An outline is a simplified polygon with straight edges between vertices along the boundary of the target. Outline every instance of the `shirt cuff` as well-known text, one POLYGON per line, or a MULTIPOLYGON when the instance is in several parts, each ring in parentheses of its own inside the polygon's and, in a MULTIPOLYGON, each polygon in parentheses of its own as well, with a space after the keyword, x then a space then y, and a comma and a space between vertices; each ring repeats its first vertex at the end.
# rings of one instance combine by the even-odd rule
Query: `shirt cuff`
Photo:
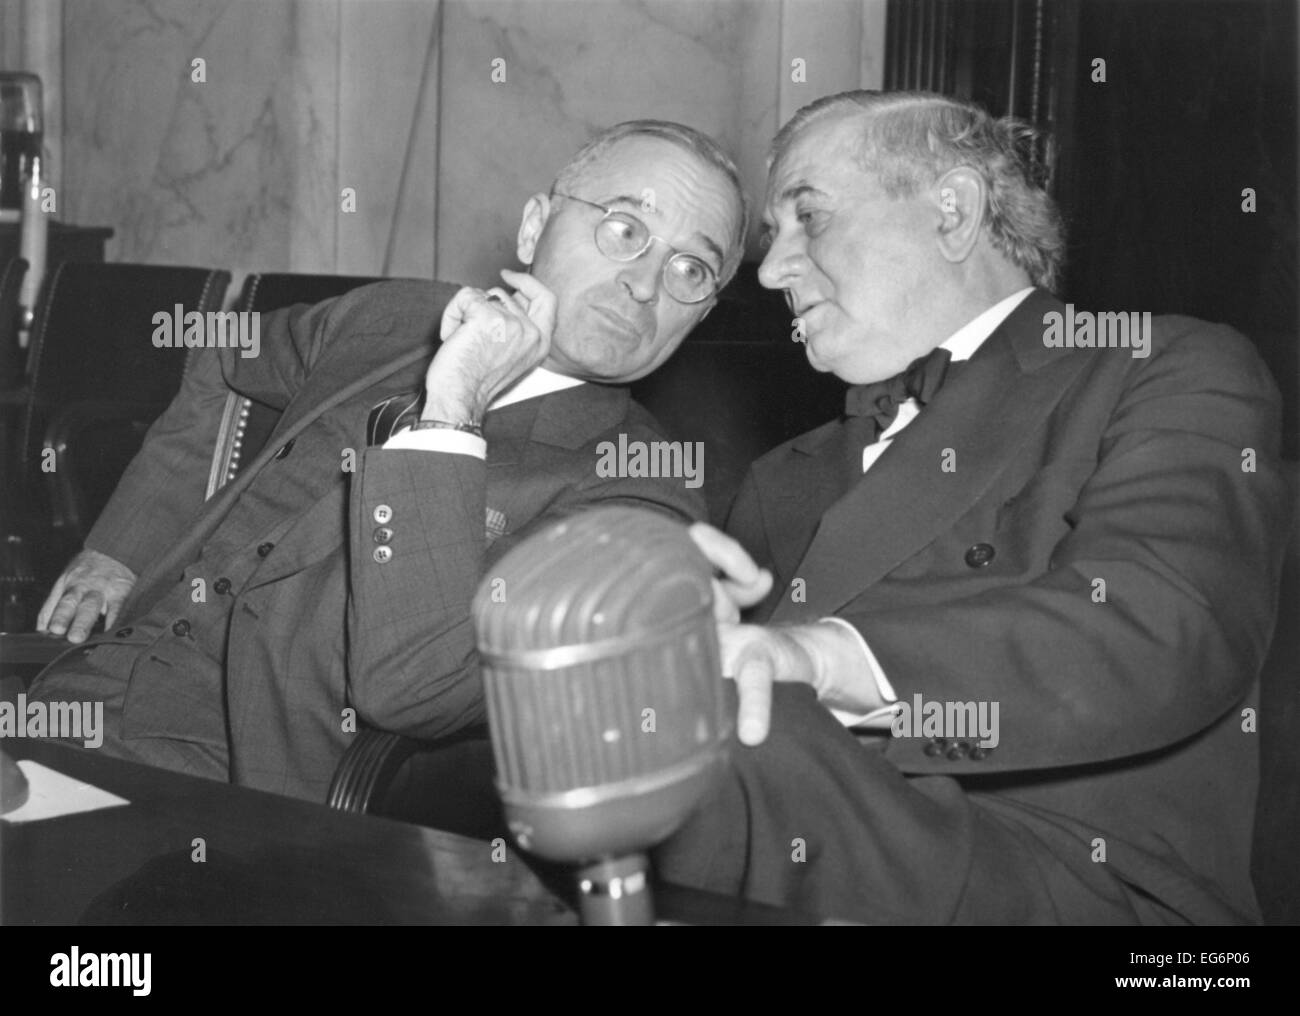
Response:
POLYGON ((881 697, 888 704, 865 713, 860 713, 833 708, 829 709, 837 721, 846 727, 884 730, 890 728, 895 714, 894 706, 897 701, 897 696, 877 659, 859 630, 843 619, 834 617, 824 617, 819 622, 839 625, 851 632, 861 649, 881 697))
POLYGON ((444 428, 429 428, 416 431, 407 426, 394 434, 381 446, 385 450, 416 450, 442 452, 469 455, 486 460, 487 447, 485 439, 471 433, 444 428))

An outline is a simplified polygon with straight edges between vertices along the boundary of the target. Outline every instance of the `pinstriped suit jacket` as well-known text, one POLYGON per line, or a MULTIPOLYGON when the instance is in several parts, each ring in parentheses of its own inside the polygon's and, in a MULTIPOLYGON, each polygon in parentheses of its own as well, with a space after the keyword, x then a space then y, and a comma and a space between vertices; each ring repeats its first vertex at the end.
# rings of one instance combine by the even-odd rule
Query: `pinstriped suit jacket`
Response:
MULTIPOLYGON (((228 597, 228 615, 196 612, 197 623, 230 623, 224 688, 194 691, 222 697, 225 708, 204 718, 179 708, 174 682, 198 675, 200 667, 151 667, 145 646, 131 675, 123 724, 132 736, 177 736, 229 744, 232 780, 263 789, 320 800, 355 728, 349 709, 371 725, 417 737, 436 738, 485 719, 468 607, 478 583, 504 551, 546 522, 589 506, 619 501, 667 511, 685 520, 705 517, 703 501, 679 479, 601 478, 596 473, 596 446, 603 440, 661 440, 653 420, 620 388, 587 384, 490 412, 485 422, 488 458, 365 447, 367 414, 380 399, 419 387, 436 346, 440 316, 455 286, 386 281, 318 305, 296 307, 263 316, 261 356, 243 359, 237 350, 212 350, 197 359, 178 397, 154 426, 86 543, 122 561, 140 575, 121 619, 143 614, 170 593, 204 548, 227 541, 237 518, 250 542, 237 553, 251 554, 262 532, 290 523, 243 588, 228 597), (227 386, 283 413, 267 448, 209 502, 203 502, 203 480, 227 386), (390 531, 388 560, 376 559, 379 519, 390 531), (356 471, 344 470, 351 451, 356 471)), ((210 590, 223 565, 203 558, 210 590)))

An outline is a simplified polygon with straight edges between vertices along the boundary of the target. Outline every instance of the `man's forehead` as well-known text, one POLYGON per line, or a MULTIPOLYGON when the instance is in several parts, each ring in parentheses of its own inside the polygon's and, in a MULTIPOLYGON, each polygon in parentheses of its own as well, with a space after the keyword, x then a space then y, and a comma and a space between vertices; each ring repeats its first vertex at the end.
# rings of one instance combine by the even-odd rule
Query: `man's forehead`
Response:
POLYGON ((765 203, 770 208, 811 193, 825 193, 861 175, 857 157, 863 117, 859 115, 840 115, 813 123, 798 134, 779 160, 770 168, 765 203))
POLYGON ((593 192, 580 195, 632 211, 653 223, 664 222, 672 212, 683 218, 689 233, 697 232, 724 252, 734 233, 734 218, 739 215, 738 201, 731 183, 720 169, 705 162, 697 155, 665 139, 638 136, 623 139, 583 174, 584 189, 593 192))

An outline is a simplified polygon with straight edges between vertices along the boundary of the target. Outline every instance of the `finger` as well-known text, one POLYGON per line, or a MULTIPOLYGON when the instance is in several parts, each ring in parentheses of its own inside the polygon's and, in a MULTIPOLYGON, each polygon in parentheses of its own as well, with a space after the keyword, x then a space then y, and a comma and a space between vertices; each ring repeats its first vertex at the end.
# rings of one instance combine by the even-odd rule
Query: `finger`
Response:
POLYGON ((695 523, 689 529, 689 534, 696 545, 713 566, 723 573, 725 589, 741 608, 760 602, 770 591, 773 580, 771 573, 757 565, 739 542, 706 523, 695 523))
POLYGON ((58 601, 50 621, 49 628, 50 632, 57 635, 64 635, 69 629, 82 602, 89 594, 85 586, 73 586, 66 589, 58 601))
POLYGON ((740 656, 735 677, 739 701, 738 718, 738 736, 743 744, 754 746, 765 740, 769 732, 773 681, 771 660, 764 654, 752 650, 740 656))
POLYGON ((49 623, 48 629, 50 633, 61 636, 65 634, 70 623, 82 598, 82 593, 71 590, 66 590, 57 601, 49 623))
POLYGON ((526 303, 521 297, 511 294, 501 287, 492 287, 486 291, 488 299, 494 308, 503 314, 516 320, 524 327, 525 333, 530 332, 535 328, 534 324, 528 315, 526 303))
POLYGON ((444 341, 464 325, 474 308, 481 307, 486 298, 482 292, 472 287, 463 287, 453 295, 444 310, 440 326, 440 336, 444 341))
POLYGON ((711 579, 713 590, 713 615, 716 622, 727 623, 737 623, 740 619, 740 611, 732 596, 717 578, 711 579))
POLYGON ((554 332, 556 316, 556 296, 550 288, 530 274, 503 269, 500 274, 505 281, 516 289, 527 300, 527 313, 537 326, 547 343, 554 332))
POLYGON ((485 291, 485 298, 488 302, 498 305, 503 312, 513 312, 524 313, 525 309, 522 303, 501 286, 492 286, 485 291))
POLYGON ((66 573, 57 578, 50 592, 39 611, 36 626, 36 631, 43 632, 48 630, 49 624, 58 602, 62 596, 66 583, 66 573))
POLYGON ((774 580, 772 573, 765 569, 760 569, 757 579, 754 583, 741 584, 730 580, 724 580, 723 585, 729 594, 741 608, 748 608, 763 601, 771 590, 774 580))
POLYGON ((83 642, 90 633, 100 615, 102 606, 102 597, 97 593, 92 592, 82 599, 76 609, 75 616, 68 630, 67 637, 70 642, 77 643, 83 642))
POLYGON ((104 608, 105 624, 105 629, 111 631, 119 614, 124 598, 122 597, 115 597, 110 601, 106 600, 104 608))

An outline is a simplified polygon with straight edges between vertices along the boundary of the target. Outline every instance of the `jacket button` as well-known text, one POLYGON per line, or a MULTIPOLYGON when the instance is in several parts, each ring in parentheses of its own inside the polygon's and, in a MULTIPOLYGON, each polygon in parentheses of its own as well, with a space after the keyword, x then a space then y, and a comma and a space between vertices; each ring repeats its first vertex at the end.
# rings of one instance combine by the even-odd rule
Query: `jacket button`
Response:
POLYGON ((281 460, 289 455, 294 445, 296 439, 291 439, 275 453, 274 459, 281 460))
POLYGON ((967 757, 969 750, 969 745, 965 741, 954 744, 947 750, 947 758, 952 761, 959 761, 967 757))
POLYGON ((388 562, 392 557, 392 549, 386 545, 377 547, 373 553, 373 559, 378 563, 382 564, 388 562))
POLYGON ((173 633, 180 637, 186 636, 190 633, 191 627, 190 623, 184 619, 180 619, 173 623, 172 629, 173 633))
POLYGON ((133 632, 132 627, 125 627, 118 629, 115 633, 115 637, 120 638, 126 638, 131 636, 133 632))
POLYGON ((391 507, 385 504, 380 504, 374 509, 373 516, 375 522, 380 525, 385 525, 391 521, 393 513, 391 507))
POLYGON ((256 550, 258 556, 265 558, 270 553, 274 546, 274 544, 270 542, 266 542, 259 545, 256 550))
POLYGON ((227 577, 219 577, 214 584, 214 591, 220 595, 224 595, 230 591, 232 583, 227 577))
POLYGON ((374 542, 380 544, 387 544, 392 540, 393 531, 390 527, 380 527, 375 529, 373 533, 374 542))
POLYGON ((972 568, 986 567, 993 560, 996 554, 995 548, 987 543, 979 543, 970 547, 965 553, 965 563, 972 568))
POLYGON ((984 759, 988 754, 990 749, 986 749, 977 745, 970 750, 969 757, 971 760, 978 761, 984 759))
POLYGON ((924 754, 928 757, 936 757, 943 753, 943 749, 933 741, 926 744, 923 750, 924 754))

